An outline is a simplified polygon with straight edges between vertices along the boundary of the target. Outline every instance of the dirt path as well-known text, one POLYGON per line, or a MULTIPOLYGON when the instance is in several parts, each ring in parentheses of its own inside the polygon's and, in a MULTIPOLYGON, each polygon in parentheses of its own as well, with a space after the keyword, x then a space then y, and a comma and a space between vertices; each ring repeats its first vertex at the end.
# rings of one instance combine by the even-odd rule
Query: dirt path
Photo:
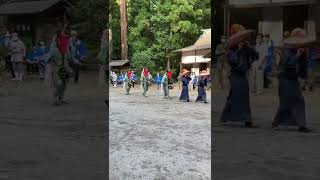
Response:
POLYGON ((103 93, 99 89, 97 85, 97 72, 89 72, 81 75, 79 84, 69 83, 66 96, 67 100, 70 104, 59 107, 52 106, 52 98, 51 91, 46 88, 39 80, 30 80, 20 83, 9 81, 1 81, 0 92, 0 161, 0 179, 3 180, 68 180, 72 179, 83 180, 105 180, 107 166, 106 153, 107 149, 106 142, 106 120, 105 116, 106 108, 103 101, 103 93))
POLYGON ((249 129, 243 128, 239 126, 227 127, 219 125, 218 121, 227 96, 227 91, 215 90, 213 101, 213 123, 215 142, 215 151, 213 155, 215 180, 268 180, 272 179, 276 180, 302 180, 306 179, 311 180, 317 180, 320 176, 320 146, 319 142, 320 134, 320 124, 319 119, 320 115, 318 109, 320 102, 319 89, 312 94, 308 93, 305 94, 307 118, 307 122, 310 127, 314 129, 314 133, 306 134, 298 133, 295 128, 275 130, 271 130, 271 123, 278 106, 278 97, 276 88, 270 89, 265 94, 256 97, 252 96, 251 101, 251 105, 253 116, 253 122, 259 126, 259 128, 249 129))
MULTIPOLYGON (((110 180, 131 180, 135 179, 148 180, 166 179, 185 180, 205 180, 210 179, 211 157, 211 140, 210 103, 206 104, 192 102, 184 103, 178 101, 179 90, 174 90, 169 93, 175 98, 172 100, 165 100, 156 89, 151 88, 148 98, 143 97, 140 90, 137 86, 129 96, 124 95, 124 90, 120 88, 110 88, 110 105, 109 109, 110 115, 110 130, 109 134, 110 146, 110 180)), ((195 92, 191 92, 191 99, 195 100, 195 92)))

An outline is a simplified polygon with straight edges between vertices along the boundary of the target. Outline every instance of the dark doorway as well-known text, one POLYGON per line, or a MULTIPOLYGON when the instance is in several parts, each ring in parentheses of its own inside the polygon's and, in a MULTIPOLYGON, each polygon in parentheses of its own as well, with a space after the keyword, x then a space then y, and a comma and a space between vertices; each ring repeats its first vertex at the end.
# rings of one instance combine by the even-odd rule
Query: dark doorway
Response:
POLYGON ((283 12, 284 13, 283 16, 284 18, 283 23, 284 27, 284 31, 288 31, 291 32, 294 28, 298 28, 298 27, 303 29, 304 27, 304 23, 308 18, 308 6, 304 5, 299 5, 301 6, 288 6, 284 7, 283 12))
MULTIPOLYGON (((251 29, 258 30, 258 22, 262 20, 262 9, 260 8, 232 8, 234 9, 230 9, 231 14, 230 19, 230 27, 234 24, 239 24, 243 26, 247 29, 251 29)), ((228 31, 230 32, 230 28, 228 31)))

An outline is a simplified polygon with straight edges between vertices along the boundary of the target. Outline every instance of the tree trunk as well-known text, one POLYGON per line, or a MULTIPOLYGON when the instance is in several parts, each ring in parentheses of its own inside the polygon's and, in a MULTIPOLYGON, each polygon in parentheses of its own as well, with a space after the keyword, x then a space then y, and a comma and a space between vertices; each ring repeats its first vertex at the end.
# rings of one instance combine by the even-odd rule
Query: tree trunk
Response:
POLYGON ((121 24, 121 59, 128 59, 128 53, 127 32, 127 15, 126 0, 120 0, 120 6, 121 24))
MULTIPOLYGON (((113 48, 112 39, 112 31, 110 26, 108 31, 109 43, 108 41, 109 45, 108 53, 109 53, 108 59, 108 63, 110 63, 112 60, 112 46, 113 48)), ((111 13, 109 16, 109 22, 111 22, 112 18, 111 13)))

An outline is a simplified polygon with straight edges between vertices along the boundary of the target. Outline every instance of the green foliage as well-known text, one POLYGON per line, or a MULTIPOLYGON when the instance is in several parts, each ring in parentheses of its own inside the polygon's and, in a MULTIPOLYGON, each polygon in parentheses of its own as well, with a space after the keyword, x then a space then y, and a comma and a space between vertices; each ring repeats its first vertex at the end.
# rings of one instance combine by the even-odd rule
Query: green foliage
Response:
POLYGON ((112 30, 112 55, 111 59, 117 60, 115 59, 121 59, 121 35, 120 16, 120 8, 118 3, 114 0, 110 0, 109 3, 109 10, 111 17, 111 21, 109 22, 111 30, 112 30))
POLYGON ((152 74, 153 72, 154 74, 153 68, 154 70, 155 64, 153 60, 151 52, 147 51, 141 51, 143 52, 138 52, 133 55, 132 60, 131 67, 132 65, 133 70, 134 70, 139 74, 142 69, 147 66, 152 74))
POLYGON ((107 28, 108 8, 108 1, 104 0, 71 0, 72 6, 68 10, 71 17, 71 25, 72 29, 74 29, 79 32, 79 35, 81 39, 85 44, 88 50, 88 57, 89 61, 97 61, 96 57, 99 51, 100 44, 100 40, 103 30, 107 28))
MULTIPOLYGON (((170 60, 171 68, 176 75, 179 70, 179 64, 181 55, 171 52, 177 49, 192 45, 198 38, 202 34, 201 30, 211 28, 211 8, 209 0, 127 0, 128 8, 128 35, 129 57, 132 61, 134 68, 140 68, 135 64, 140 64, 144 61, 153 61, 155 67, 148 67, 153 72, 166 70, 168 58, 170 60), (142 54, 146 56, 141 57, 142 54)), ((112 11, 113 21, 118 22, 113 24, 112 29, 114 31, 120 29, 120 21, 119 8, 117 6, 116 11, 112 11)), ((119 42, 118 46, 120 49, 120 30, 119 34, 113 33, 113 45, 115 45, 115 41, 119 42)), ((113 51, 120 56, 120 51, 113 51)), ((116 0, 112 0, 114 5, 116 0)))

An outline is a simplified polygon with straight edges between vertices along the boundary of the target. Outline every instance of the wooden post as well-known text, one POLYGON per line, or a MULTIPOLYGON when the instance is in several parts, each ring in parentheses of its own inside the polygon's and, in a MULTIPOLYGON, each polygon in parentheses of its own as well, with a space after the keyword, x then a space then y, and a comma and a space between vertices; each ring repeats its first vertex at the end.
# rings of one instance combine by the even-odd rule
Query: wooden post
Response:
POLYGON ((126 4, 126 0, 120 0, 120 6, 121 24, 121 59, 126 60, 124 59, 128 59, 128 53, 127 36, 127 13, 126 4))

